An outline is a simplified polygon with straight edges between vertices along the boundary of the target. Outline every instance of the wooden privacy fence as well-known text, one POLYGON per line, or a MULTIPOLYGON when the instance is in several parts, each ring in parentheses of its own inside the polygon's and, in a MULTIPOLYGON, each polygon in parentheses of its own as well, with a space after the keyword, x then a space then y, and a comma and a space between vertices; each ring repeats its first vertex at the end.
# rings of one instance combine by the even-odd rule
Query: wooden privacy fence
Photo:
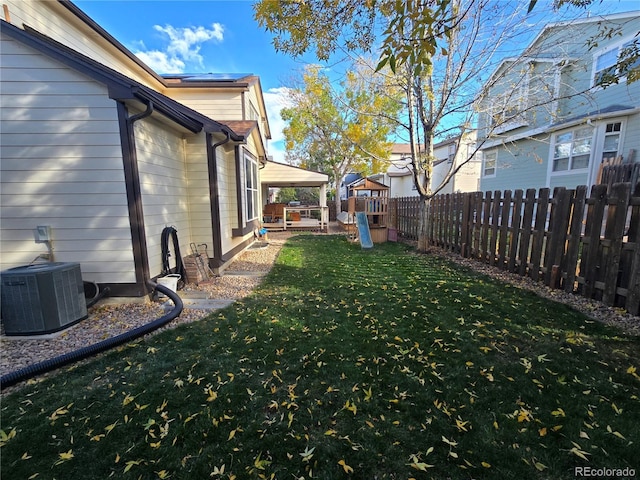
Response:
MULTIPOLYGON (((557 187, 551 197, 549 188, 526 190, 464 193, 440 195, 432 198, 427 230, 430 243, 459 254, 544 283, 549 286, 602 301, 606 305, 623 307, 634 315, 640 314, 640 188, 632 195, 630 183, 619 183, 612 186, 595 185, 587 198, 587 187, 581 186, 573 190, 557 187)), ((416 240, 418 231, 419 201, 417 197, 394 198, 390 207, 391 223, 397 230, 399 239, 416 240)))

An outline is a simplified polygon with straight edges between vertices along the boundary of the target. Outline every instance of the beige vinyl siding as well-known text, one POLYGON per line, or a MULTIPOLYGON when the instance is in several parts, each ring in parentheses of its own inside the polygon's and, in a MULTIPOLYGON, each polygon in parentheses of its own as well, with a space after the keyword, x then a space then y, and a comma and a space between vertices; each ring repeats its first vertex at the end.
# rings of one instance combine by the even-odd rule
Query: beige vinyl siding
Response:
POLYGON ((0 47, 3 88, 0 94, 0 155, 2 159, 0 211, 2 252, 1 269, 27 264, 40 254, 48 252, 44 244, 35 244, 33 230, 37 225, 50 225, 52 230, 55 261, 80 262, 84 279, 103 283, 135 281, 130 229, 115 101, 109 99, 104 87, 20 44, 3 36, 0 47))
MULTIPOLYGON (((182 256, 188 255, 191 241, 187 188, 187 174, 184 144, 181 133, 150 117, 136 122, 134 126, 142 202, 145 224, 145 231, 149 261, 149 271, 152 278, 162 273, 161 236, 164 227, 173 226, 177 232, 182 256)), ((170 267, 174 268, 176 260, 173 256, 170 260, 170 267)))
MULTIPOLYGON (((161 88, 161 84, 133 62, 125 57, 112 45, 87 26, 67 9, 57 1, 15 0, 8 0, 3 2, 9 9, 12 24, 21 28, 25 24, 69 47, 152 88, 161 88)), ((113 8, 117 8, 116 3, 113 8)))
POLYGON ((215 88, 205 89, 192 89, 168 88, 163 93, 171 98, 200 113, 218 121, 233 120, 242 120, 242 92, 235 90, 223 90, 215 88))
POLYGON ((185 141, 185 151, 187 175, 187 199, 190 215, 190 223, 191 241, 198 245, 207 244, 209 256, 213 254, 213 240, 211 210, 211 201, 209 183, 208 161, 205 143, 205 133, 194 136, 188 136, 185 141))
POLYGON ((218 170, 220 205, 220 221, 222 248, 223 255, 227 253, 240 243, 241 239, 233 236, 232 230, 238 227, 238 208, 236 182, 236 175, 235 156, 233 148, 218 148, 218 170))

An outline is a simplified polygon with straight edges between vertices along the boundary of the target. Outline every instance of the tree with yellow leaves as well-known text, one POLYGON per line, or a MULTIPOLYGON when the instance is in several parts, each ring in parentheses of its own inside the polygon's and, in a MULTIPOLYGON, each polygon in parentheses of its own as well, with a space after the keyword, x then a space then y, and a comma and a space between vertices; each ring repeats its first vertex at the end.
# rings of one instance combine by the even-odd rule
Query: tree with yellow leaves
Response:
MULTIPOLYGON (((329 78, 318 65, 306 67, 300 88, 289 89, 289 99, 291 106, 282 110, 282 118, 288 123, 284 130, 288 161, 292 163, 329 174, 337 189, 342 178, 348 173, 355 172, 365 175, 385 168, 389 157, 391 144, 388 140, 396 125, 396 118, 401 106, 399 97, 392 94, 393 88, 384 84, 385 77, 368 70, 366 77, 356 69, 348 72, 337 88, 333 87, 329 78)), ((336 208, 340 213, 340 197, 336 194, 336 208)))

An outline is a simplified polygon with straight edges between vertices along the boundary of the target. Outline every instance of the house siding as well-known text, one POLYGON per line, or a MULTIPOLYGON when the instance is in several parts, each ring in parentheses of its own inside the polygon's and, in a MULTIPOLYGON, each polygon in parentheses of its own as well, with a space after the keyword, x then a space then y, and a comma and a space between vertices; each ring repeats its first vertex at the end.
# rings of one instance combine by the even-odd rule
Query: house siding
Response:
MULTIPOLYGON (((161 235, 165 227, 173 226, 177 232, 182 256, 188 255, 191 241, 190 218, 187 190, 188 190, 187 165, 185 159, 185 148, 181 133, 160 122, 149 117, 135 123, 134 127, 142 204, 145 222, 145 232, 150 276, 154 277, 162 273, 161 235)), ((169 262, 172 269, 175 265, 176 258, 172 257, 169 262)), ((169 246, 173 252, 173 243, 169 246)))
POLYGON ((547 164, 546 160, 549 155, 550 135, 541 135, 533 139, 525 139, 513 144, 509 144, 507 149, 486 149, 486 153, 497 151, 496 174, 492 177, 481 177, 481 191, 493 190, 539 188, 547 182, 547 164))
POLYGON ((101 37, 91 28, 77 19, 75 15, 57 1, 27 0, 8 0, 2 3, 7 5, 9 11, 12 24, 21 28, 26 25, 83 54, 131 78, 152 88, 160 88, 161 84, 141 68, 129 61, 121 60, 122 54, 111 44, 101 37))
POLYGON ((207 152, 205 146, 205 134, 189 136, 185 139, 185 155, 187 178, 187 202, 189 206, 189 229, 191 233, 191 241, 199 245, 203 244, 207 245, 209 255, 212 255, 213 241, 213 222, 212 215, 207 152))
POLYGON ((1 195, 0 204, 2 255, 0 267, 4 269, 29 263, 40 254, 47 252, 46 246, 34 242, 33 229, 39 225, 49 225, 52 229, 54 257, 56 261, 80 262, 84 279, 102 283, 135 281, 133 258, 116 105, 108 96, 103 86, 1 34, 0 42, 2 90, 0 94, 1 195))
POLYGON ((232 120, 238 120, 242 119, 242 93, 236 89, 232 91, 215 89, 181 89, 173 87, 166 90, 164 93, 171 98, 197 111, 202 114, 219 121, 232 120))

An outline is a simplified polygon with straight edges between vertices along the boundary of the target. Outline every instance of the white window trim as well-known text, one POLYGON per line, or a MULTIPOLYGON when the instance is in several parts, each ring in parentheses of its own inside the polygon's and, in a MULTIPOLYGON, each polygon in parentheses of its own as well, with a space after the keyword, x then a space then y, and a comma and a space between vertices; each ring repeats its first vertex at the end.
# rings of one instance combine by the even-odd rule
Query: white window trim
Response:
POLYGON ((499 134, 529 125, 525 111, 529 105, 529 90, 531 79, 531 72, 527 71, 523 79, 515 88, 516 92, 507 90, 497 95, 493 96, 492 106, 488 112, 488 126, 492 131, 493 134, 499 134), (493 125, 494 114, 497 112, 504 112, 508 106, 517 108, 518 113, 502 124, 494 128, 493 125))
MULTIPOLYGON (((597 51, 593 55, 590 84, 592 88, 597 89, 602 89, 603 87, 596 85, 595 81, 596 77, 597 69, 596 71, 597 60, 599 57, 613 50, 617 50, 616 59, 619 58, 620 52, 624 45, 631 42, 635 39, 635 35, 630 35, 612 44, 597 51)), ((626 83, 627 77, 619 77, 619 83, 626 83)))
POLYGON ((493 151, 483 152, 482 157, 482 178, 495 178, 496 176, 497 170, 498 150, 491 150, 493 151), (493 174, 486 174, 486 159, 487 155, 495 155, 493 170, 493 174))
POLYGON ((246 223, 257 219, 259 216, 259 189, 258 163, 256 158, 251 153, 243 149, 244 186, 243 184, 244 204, 244 215, 246 223), (248 185, 248 179, 252 174, 252 172, 247 170, 246 165, 248 160, 254 169, 255 168, 255 179, 258 184, 250 188, 248 185), (254 216, 252 217, 249 216, 249 192, 252 192, 254 216))
POLYGON ((556 136, 565 133, 574 131, 585 126, 587 124, 578 124, 568 128, 551 132, 551 136, 550 147, 548 157, 547 184, 549 186, 551 178, 576 175, 584 175, 585 173, 589 176, 593 165, 596 148, 596 133, 598 129, 594 127, 593 130, 591 140, 591 149, 587 168, 571 169, 554 171, 553 168, 554 155, 556 142, 556 136))

